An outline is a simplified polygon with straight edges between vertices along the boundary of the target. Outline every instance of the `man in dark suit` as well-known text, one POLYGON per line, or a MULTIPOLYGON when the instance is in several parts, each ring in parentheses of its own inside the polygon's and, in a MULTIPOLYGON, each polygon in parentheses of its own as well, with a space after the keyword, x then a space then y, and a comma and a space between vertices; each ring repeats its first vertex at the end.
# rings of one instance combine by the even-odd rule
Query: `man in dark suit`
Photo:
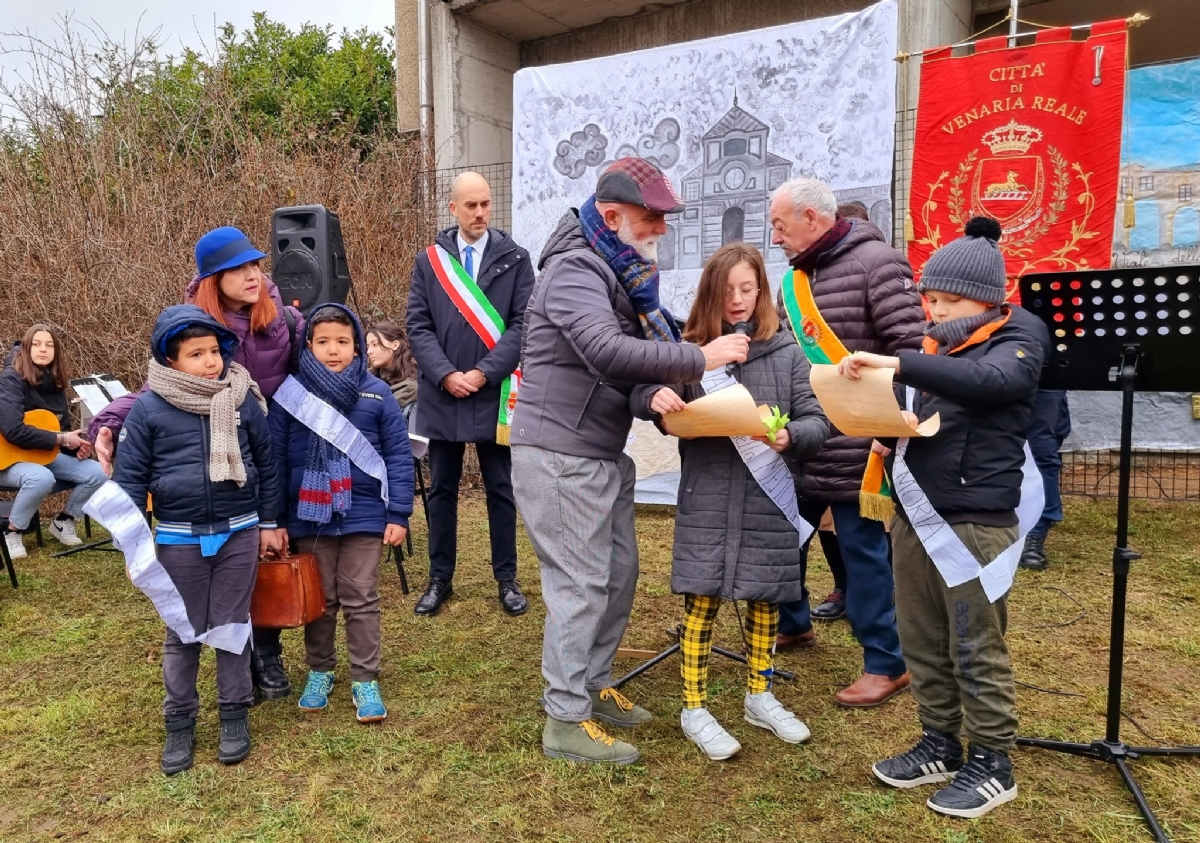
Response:
POLYGON ((417 614, 432 616, 452 593, 452 581, 457 559, 457 509, 465 443, 475 443, 486 494, 493 570, 503 610, 511 616, 525 613, 528 604, 516 580, 516 515, 511 478, 511 461, 503 403, 510 411, 519 360, 523 317, 534 280, 530 256, 502 230, 490 228, 491 198, 489 183, 477 172, 459 174, 452 186, 450 210, 459 224, 440 232, 434 245, 418 255, 411 280, 406 320, 411 347, 419 368, 415 432, 428 438, 431 484, 428 496, 430 577, 427 589, 414 608, 417 614))

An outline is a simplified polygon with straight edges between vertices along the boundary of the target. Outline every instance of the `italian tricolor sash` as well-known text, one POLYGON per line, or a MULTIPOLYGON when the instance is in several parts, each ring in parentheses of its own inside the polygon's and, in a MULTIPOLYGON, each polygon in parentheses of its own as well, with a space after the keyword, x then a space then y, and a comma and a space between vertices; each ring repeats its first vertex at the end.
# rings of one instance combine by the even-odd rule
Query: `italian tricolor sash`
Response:
MULTIPOLYGON (((438 281, 462 316, 490 350, 496 345, 506 328, 505 322, 477 284, 454 257, 447 250, 435 244, 427 249, 427 254, 438 281)), ((509 446, 512 419, 517 402, 521 373, 519 368, 502 381, 496 436, 496 443, 509 446)))
MULTIPOLYGON (((850 353, 825 322, 816 305, 807 276, 804 272, 792 269, 783 278, 781 288, 784 307, 797 340, 810 362, 816 364, 836 364, 850 353)), ((882 456, 871 451, 860 489, 860 512, 864 517, 887 522, 894 516, 895 510, 882 456)))

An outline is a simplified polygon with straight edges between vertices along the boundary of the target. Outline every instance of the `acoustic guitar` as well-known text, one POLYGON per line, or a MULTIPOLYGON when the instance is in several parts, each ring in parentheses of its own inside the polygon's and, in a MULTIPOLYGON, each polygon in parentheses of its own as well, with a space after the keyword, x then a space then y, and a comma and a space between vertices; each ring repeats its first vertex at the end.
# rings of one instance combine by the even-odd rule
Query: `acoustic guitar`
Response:
MULTIPOLYGON (((20 448, 12 445, 0 434, 0 470, 4 470, 19 462, 33 463, 45 466, 53 462, 60 452, 57 446, 47 450, 33 450, 20 448)), ((27 412, 24 416, 24 423, 29 426, 55 433, 60 432, 60 424, 56 415, 48 410, 39 409, 27 412)))

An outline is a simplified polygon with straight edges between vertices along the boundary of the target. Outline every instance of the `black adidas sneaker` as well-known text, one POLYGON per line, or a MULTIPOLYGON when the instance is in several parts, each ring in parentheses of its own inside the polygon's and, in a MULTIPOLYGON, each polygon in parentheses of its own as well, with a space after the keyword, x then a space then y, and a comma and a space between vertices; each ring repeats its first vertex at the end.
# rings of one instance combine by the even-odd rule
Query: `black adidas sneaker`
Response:
POLYGON ((874 764, 872 770, 876 777, 886 784, 899 788, 910 788, 926 784, 940 783, 953 778, 963 765, 963 748, 957 736, 926 728, 920 741, 910 751, 874 764))
POLYGON ((965 818, 976 818, 984 815, 994 808, 1015 799, 1017 795, 1012 763, 1008 755, 991 751, 981 747, 971 746, 967 763, 958 773, 950 784, 933 794, 927 802, 928 807, 937 812, 951 816, 965 818))

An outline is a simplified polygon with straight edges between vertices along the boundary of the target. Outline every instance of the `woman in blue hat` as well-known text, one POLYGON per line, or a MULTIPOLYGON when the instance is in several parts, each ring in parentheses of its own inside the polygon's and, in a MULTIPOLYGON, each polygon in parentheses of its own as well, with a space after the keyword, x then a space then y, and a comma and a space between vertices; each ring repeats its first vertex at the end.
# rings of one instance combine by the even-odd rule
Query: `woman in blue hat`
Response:
MULTIPOLYGON (((262 271, 261 262, 266 257, 239 228, 227 226, 208 231, 195 245, 196 275, 185 289, 185 302, 193 303, 237 336, 239 347, 232 359, 246 368, 267 401, 296 367, 299 353, 296 337, 304 337, 304 319, 298 310, 283 303, 276 284, 262 271)), ((269 700, 284 698, 291 693, 290 683, 283 667, 280 630, 255 627, 252 666, 256 697, 269 700)), ((137 397, 133 395, 113 401, 88 427, 102 465, 110 467, 113 455, 113 443, 137 397)))

